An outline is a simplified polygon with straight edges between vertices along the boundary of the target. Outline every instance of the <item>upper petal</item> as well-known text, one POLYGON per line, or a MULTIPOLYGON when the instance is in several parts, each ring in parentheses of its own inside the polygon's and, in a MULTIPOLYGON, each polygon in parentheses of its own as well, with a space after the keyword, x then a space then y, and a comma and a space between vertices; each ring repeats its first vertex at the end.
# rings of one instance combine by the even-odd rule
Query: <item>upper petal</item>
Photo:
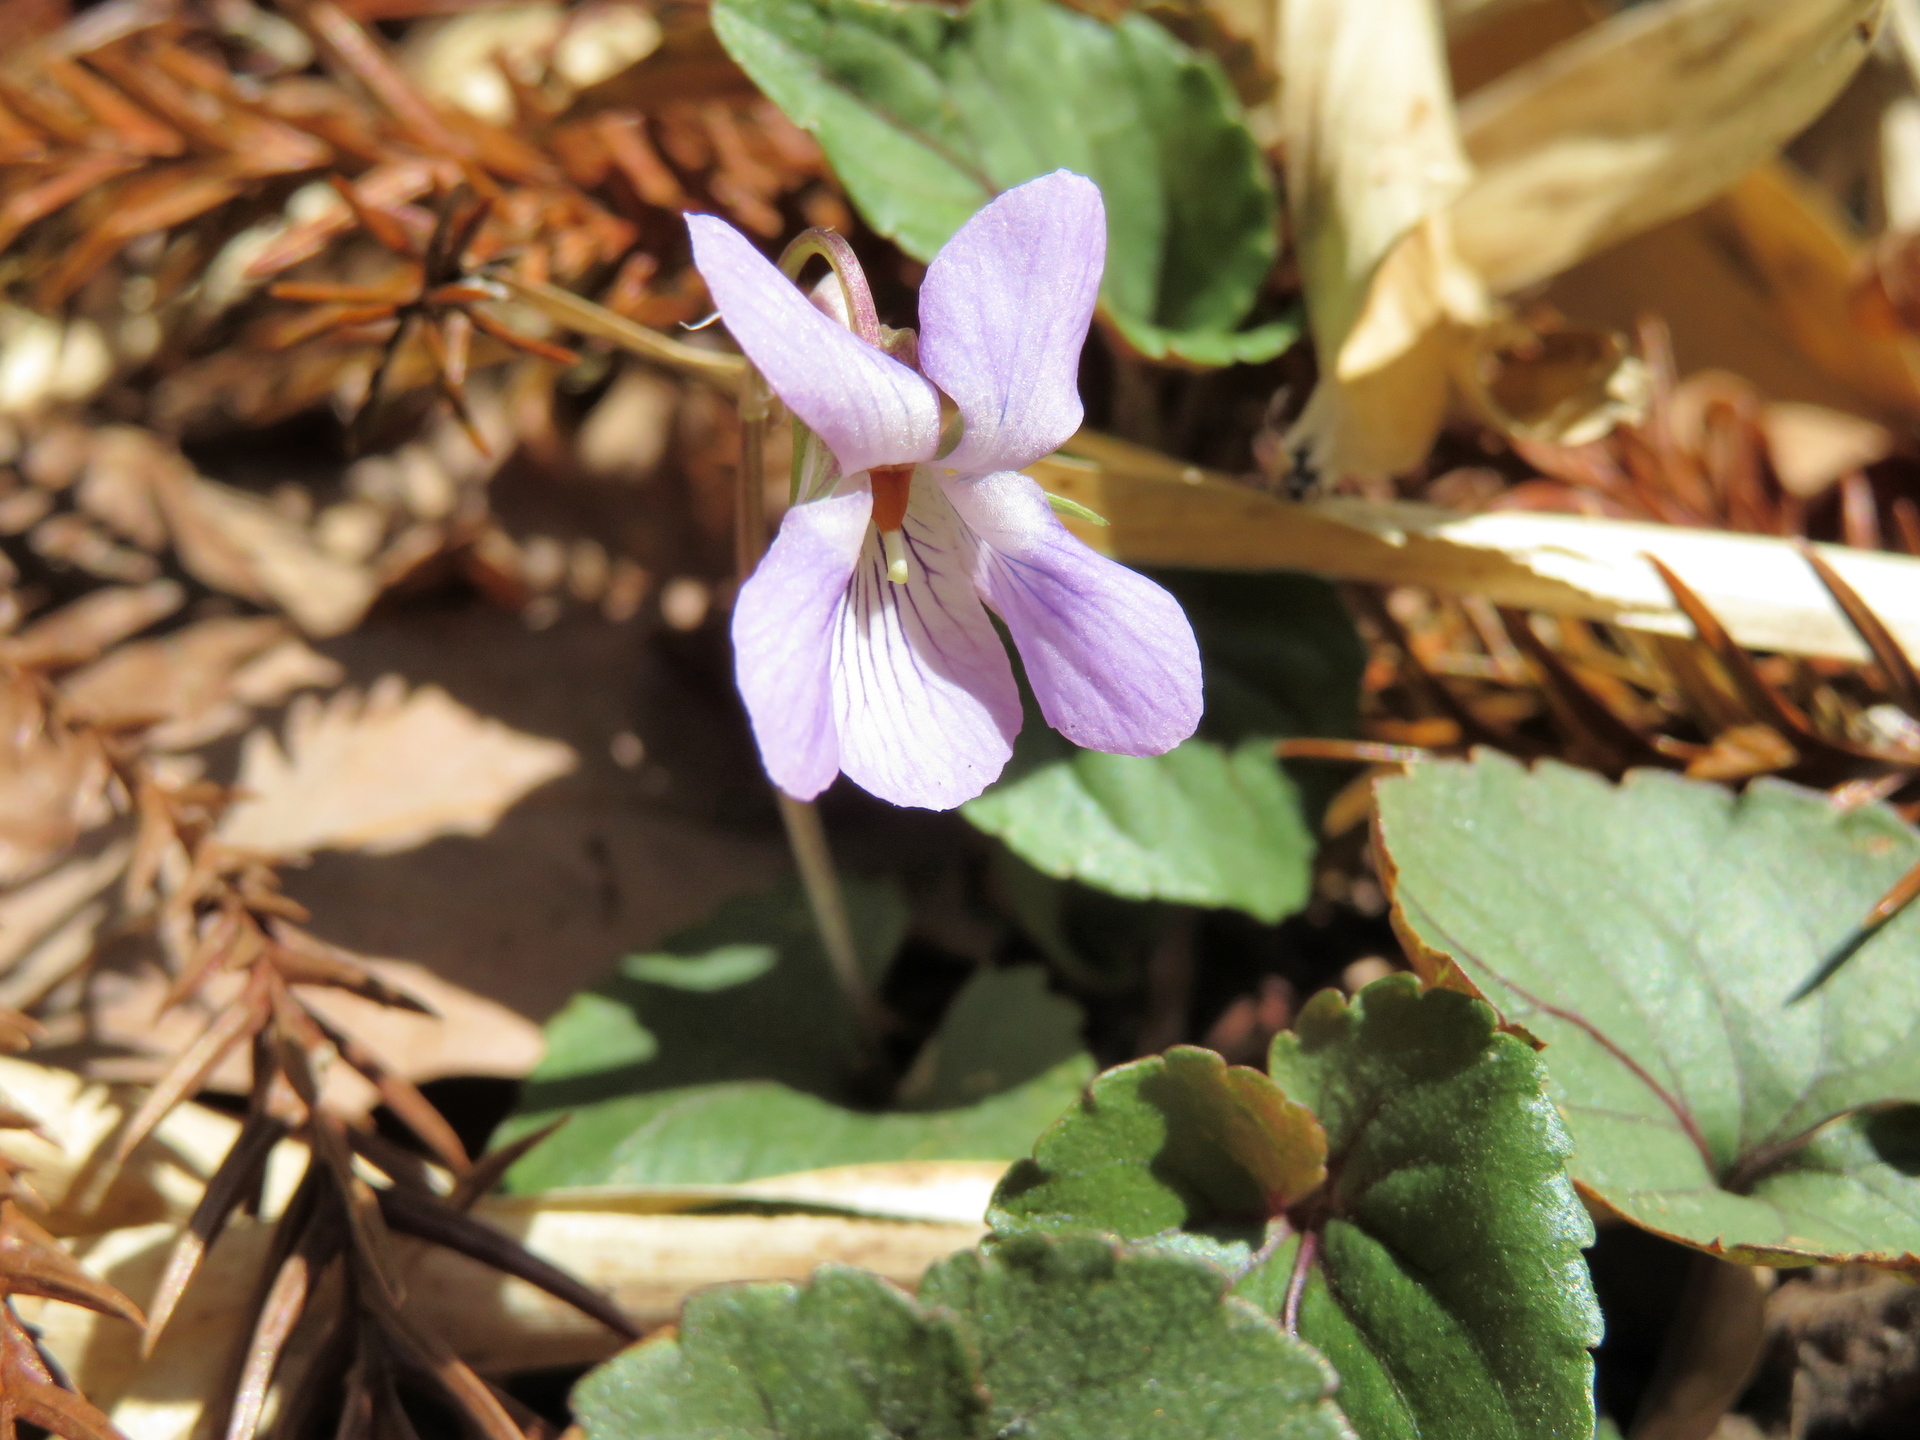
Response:
POLYGON ((1004 648, 973 589, 971 543, 937 485, 918 472, 903 527, 910 558, 910 579, 904 586, 890 582, 876 532, 868 531, 842 612, 833 661, 833 690, 842 770, 864 789, 897 805, 948 810, 978 795, 1003 770, 1022 720, 1018 692, 1004 648))
POLYGON ((865 488, 789 509, 770 551, 738 592, 731 621, 736 677, 767 772, 779 789, 800 800, 813 799, 839 774, 840 756, 833 715, 830 681, 833 642, 852 571, 869 526, 871 495, 865 488))
POLYGON ((969 475, 1023 467, 1055 449, 1079 427, 1083 412, 1077 389, 1078 362, 1099 291, 1106 245, 1104 206, 1096 184, 1062 169, 1007 191, 973 216, 933 259, 919 294, 920 359, 923 372, 956 402, 967 425, 961 444, 939 463, 969 475))
POLYGON ((1153 755, 1169 750, 1193 734, 1203 709, 1199 653, 1190 623, 1174 598, 1146 577, 1092 551, 1059 522, 1037 484, 1023 474, 1003 473, 946 482, 948 497, 977 540, 976 581, 983 599, 1001 616, 1018 647, 1036 698, 1049 724, 1079 746, 1123 755, 1153 755))
POLYGON ((926 459, 938 448, 940 426, 938 397, 925 380, 828 317, 734 228, 714 216, 688 215, 695 261, 732 335, 782 400, 831 448, 844 474, 926 459))

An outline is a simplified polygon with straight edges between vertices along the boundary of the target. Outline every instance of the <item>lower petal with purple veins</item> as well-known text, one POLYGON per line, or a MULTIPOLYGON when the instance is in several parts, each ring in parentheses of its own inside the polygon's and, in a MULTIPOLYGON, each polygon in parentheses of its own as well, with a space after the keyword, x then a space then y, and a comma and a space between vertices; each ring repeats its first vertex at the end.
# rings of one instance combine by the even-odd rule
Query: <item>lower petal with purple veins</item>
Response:
POLYGON ((1191 625, 1173 597, 1149 579, 1092 551, 1062 526, 1037 483, 1021 473, 1001 472, 946 480, 946 493, 976 540, 975 579, 980 596, 1000 615, 1014 638, 1042 712, 1050 725, 1083 748, 1129 755, 1153 755, 1168 751, 1193 734, 1203 710, 1200 659, 1191 625))
POLYGON ((914 478, 903 530, 909 563, 907 584, 892 583, 877 532, 867 531, 838 619, 832 662, 832 687, 840 766, 851 779, 875 795, 900 806, 950 809, 980 794, 1003 770, 1022 720, 1018 692, 1004 647, 974 592, 972 544, 939 487, 922 472, 914 478))
POLYGON ((778 788, 797 799, 810 800, 831 783, 842 767, 831 698, 832 656, 848 585, 870 526, 871 496, 863 489, 789 509, 769 553, 741 588, 734 607, 732 625, 736 677, 767 772, 778 788))

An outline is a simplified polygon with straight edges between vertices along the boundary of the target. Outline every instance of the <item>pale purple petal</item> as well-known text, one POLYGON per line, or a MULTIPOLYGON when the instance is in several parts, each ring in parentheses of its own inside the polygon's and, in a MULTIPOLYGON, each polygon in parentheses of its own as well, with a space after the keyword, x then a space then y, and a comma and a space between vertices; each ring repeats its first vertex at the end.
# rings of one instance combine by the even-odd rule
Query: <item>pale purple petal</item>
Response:
POLYGON ((768 553, 739 591, 731 618, 736 677, 768 775, 783 792, 802 800, 812 799, 832 782, 841 768, 829 685, 832 651, 849 580, 870 525, 871 495, 864 487, 850 493, 790 508, 768 553))
POLYGON ((1019 469, 1054 450, 1078 428, 1083 412, 1077 388, 1077 368, 1102 276, 1106 238, 1103 203, 1097 185, 1063 169, 1010 189, 973 216, 933 259, 919 293, 920 363, 925 374, 956 402, 967 428, 958 448, 938 462, 962 474, 1019 469))
POLYGON ((827 317, 744 237, 716 216, 688 215, 696 264, 732 335, 781 399, 831 448, 844 474, 927 459, 938 449, 940 427, 938 397, 924 379, 827 317))
POLYGON ((869 531, 856 565, 833 652, 833 692, 841 766, 849 777, 876 796, 902 806, 948 810, 978 795, 1003 770, 1022 719, 1017 690, 1005 649, 974 591, 972 543, 936 484, 917 473, 903 530, 910 555, 910 581, 905 585, 890 583, 876 532, 869 531))
POLYGON ((1191 626, 1174 597, 1145 577, 1094 552, 1064 528, 1034 480, 1015 472, 946 481, 947 495, 977 541, 976 580, 981 596, 1001 616, 1019 649, 1032 688, 1048 723, 1081 747, 1127 755, 1162 754, 1193 734, 1202 712, 1201 662, 1191 626))

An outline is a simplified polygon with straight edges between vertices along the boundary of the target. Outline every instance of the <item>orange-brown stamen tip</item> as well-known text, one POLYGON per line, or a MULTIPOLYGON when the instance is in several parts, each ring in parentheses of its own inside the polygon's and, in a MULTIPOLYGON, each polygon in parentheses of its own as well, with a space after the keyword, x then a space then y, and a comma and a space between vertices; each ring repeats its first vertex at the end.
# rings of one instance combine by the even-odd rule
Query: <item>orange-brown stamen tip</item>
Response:
POLYGON ((870 473, 873 502, 872 517, 875 525, 882 533, 901 529, 907 509, 913 468, 908 465, 873 468, 870 473))

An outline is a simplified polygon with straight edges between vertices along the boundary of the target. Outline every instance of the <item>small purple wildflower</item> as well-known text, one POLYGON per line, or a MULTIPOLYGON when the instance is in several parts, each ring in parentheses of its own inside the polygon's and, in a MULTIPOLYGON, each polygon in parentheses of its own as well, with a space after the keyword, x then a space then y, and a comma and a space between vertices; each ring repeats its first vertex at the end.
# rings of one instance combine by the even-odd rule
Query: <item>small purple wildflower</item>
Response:
POLYGON ((1023 717, 1013 672, 982 602, 1007 625, 1047 722, 1079 746, 1127 755, 1163 754, 1193 733, 1202 709, 1198 647, 1182 609, 1160 586, 1091 550, 1062 526, 1037 483, 1017 472, 1065 442, 1083 418, 1075 377, 1104 266, 1105 222, 1099 189, 1086 178, 1062 170, 1007 191, 971 218, 931 262, 919 297, 918 373, 829 316, 721 219, 689 215, 696 262, 732 334, 780 398, 832 454, 839 472, 822 497, 791 507, 766 558, 739 591, 732 622, 737 678, 769 776, 787 795, 811 800, 840 773, 894 804, 947 810, 977 795, 1002 772, 1023 717), (966 428, 952 452, 941 455, 941 392, 956 405, 966 428))

